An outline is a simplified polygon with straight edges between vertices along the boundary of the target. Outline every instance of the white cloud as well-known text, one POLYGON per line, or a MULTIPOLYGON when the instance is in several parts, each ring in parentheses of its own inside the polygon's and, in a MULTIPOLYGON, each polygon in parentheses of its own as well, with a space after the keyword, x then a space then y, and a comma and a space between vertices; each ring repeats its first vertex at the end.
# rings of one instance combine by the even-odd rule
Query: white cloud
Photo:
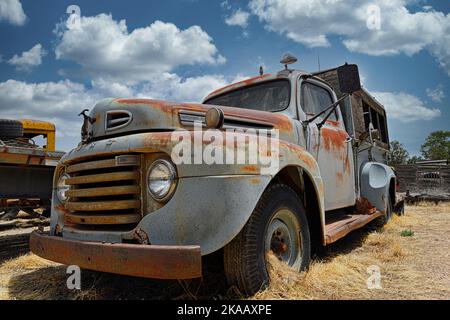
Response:
POLYGON ((223 76, 215 75, 207 75, 183 79, 175 74, 163 73, 157 77, 153 77, 150 81, 144 84, 141 90, 138 94, 139 97, 155 98, 159 99, 161 98, 175 101, 190 102, 195 102, 199 103, 206 95, 215 90, 226 85, 228 82, 223 76))
POLYGON ((79 64, 94 77, 113 79, 128 83, 147 80, 150 75, 165 72, 169 72, 181 65, 206 64, 211 65, 225 63, 225 58, 220 55, 210 36, 198 26, 192 26, 181 31, 175 24, 157 21, 146 27, 135 29, 129 33, 125 19, 118 22, 114 20, 111 15, 101 14, 93 17, 81 17, 80 28, 56 30, 59 40, 55 51, 57 59, 73 60, 79 64))
POLYGON ((278 32, 295 41, 310 47, 326 47, 330 45, 329 36, 337 36, 341 37, 343 44, 351 51, 377 56, 382 55, 391 55, 403 53, 408 55, 412 55, 422 50, 426 49, 438 59, 442 67, 450 74, 450 14, 446 15, 428 8, 421 12, 411 12, 406 8, 409 4, 417 2, 413 0, 307 0, 252 0, 249 5, 252 13, 256 15, 265 23, 268 30, 278 32), (380 29, 368 29, 367 24, 369 16, 368 9, 372 4, 380 7, 380 29))
POLYGON ((225 19, 225 23, 230 26, 238 26, 244 28, 248 27, 248 21, 250 14, 247 12, 243 11, 240 9, 238 9, 225 19))
POLYGON ((427 88, 426 91, 427 96, 433 101, 439 103, 445 98, 445 93, 444 93, 442 85, 439 85, 434 89, 427 88))
POLYGON ((41 44, 37 44, 28 51, 24 51, 20 56, 16 54, 8 61, 9 64, 15 66, 17 70, 22 71, 29 71, 33 68, 40 65, 42 62, 42 58, 46 55, 46 51, 43 48, 41 44))
POLYGON ((229 9, 231 9, 231 5, 229 4, 228 0, 225 0, 221 2, 220 5, 223 9, 231 10, 229 9))
POLYGON ((67 151, 78 144, 82 120, 77 116, 80 111, 85 108, 91 109, 97 101, 106 97, 134 97, 184 102, 200 102, 210 92, 229 83, 245 78, 239 74, 233 79, 218 75, 207 75, 183 79, 175 74, 163 73, 158 76, 154 75, 150 77, 148 81, 130 85, 102 79, 93 80, 90 87, 68 80, 56 82, 29 83, 15 80, 8 80, 0 83, 0 118, 27 118, 38 119, 55 123, 57 127, 57 147, 67 151))
POLYGON ((135 93, 132 87, 125 84, 106 80, 102 78, 92 80, 91 84, 95 91, 95 92, 104 97, 133 97, 135 93))
POLYGON ((401 92, 397 93, 385 92, 372 92, 373 96, 385 106, 388 118, 399 120, 403 122, 410 122, 420 120, 431 120, 441 115, 441 111, 439 109, 427 107, 422 100, 417 97, 416 96, 401 92))
POLYGON ((92 106, 100 97, 90 92, 81 84, 75 83, 67 80, 58 82, 30 83, 13 80, 0 83, 0 118, 9 118, 13 119, 22 118, 30 118, 53 122, 57 127, 57 147, 63 149, 68 150, 76 146, 79 140, 81 122, 77 115, 81 109, 92 106))
POLYGON ((13 80, 9 80, 0 83, 0 101, 2 117, 6 115, 20 116, 21 117, 31 115, 38 115, 45 118, 64 118, 75 113, 81 108, 94 102, 96 97, 89 93, 84 85, 67 80, 56 82, 30 83, 13 80))
POLYGON ((5 21, 10 23, 14 25, 21 26, 25 24, 27 18, 23 10, 21 2, 18 0, 0 0, 0 22, 5 21))

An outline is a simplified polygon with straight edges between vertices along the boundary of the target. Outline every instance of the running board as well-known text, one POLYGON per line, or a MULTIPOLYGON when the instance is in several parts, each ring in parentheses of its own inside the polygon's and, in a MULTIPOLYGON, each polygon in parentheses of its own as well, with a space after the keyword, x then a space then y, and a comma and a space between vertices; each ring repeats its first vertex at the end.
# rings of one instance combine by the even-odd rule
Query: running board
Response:
POLYGON ((352 231, 360 228, 367 224, 373 220, 383 215, 383 212, 377 211, 371 214, 355 214, 351 215, 349 214, 330 219, 332 221, 326 221, 325 230, 325 238, 326 244, 330 244, 342 238, 352 231))

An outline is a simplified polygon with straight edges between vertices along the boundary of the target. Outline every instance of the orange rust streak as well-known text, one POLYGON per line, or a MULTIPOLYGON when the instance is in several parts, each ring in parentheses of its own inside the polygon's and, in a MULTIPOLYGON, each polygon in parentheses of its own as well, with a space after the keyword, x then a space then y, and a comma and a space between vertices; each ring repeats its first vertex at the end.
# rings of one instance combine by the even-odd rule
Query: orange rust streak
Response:
POLYGON ((280 146, 286 147, 289 151, 297 155, 298 159, 302 161, 309 169, 313 169, 316 168, 317 164, 314 158, 302 147, 288 143, 284 141, 280 141, 280 146))
POLYGON ((172 246, 150 245, 141 245, 117 243, 113 244, 105 243, 69 240, 58 237, 41 234, 34 231, 30 237, 30 250, 35 254, 46 259, 68 265, 77 265, 83 268, 105 272, 134 276, 163 279, 185 279, 201 277, 202 273, 201 262, 201 253, 200 246, 172 246))
POLYGON ((345 156, 344 162, 345 166, 345 171, 349 173, 350 171, 350 161, 348 156, 345 156))
POLYGON ((259 167, 255 165, 246 165, 241 167, 242 171, 249 172, 259 172, 259 167))
MULTIPOLYGON (((292 123, 286 115, 278 114, 267 112, 242 108, 220 106, 226 116, 232 116, 240 118, 244 120, 255 120, 267 123, 272 124, 282 131, 288 131, 292 130, 292 123)), ((152 107, 160 110, 165 113, 173 114, 176 110, 180 109, 201 112, 205 112, 213 106, 208 105, 189 103, 179 103, 148 99, 119 99, 114 102, 118 104, 135 105, 142 105, 152 107)))
POLYGON ((332 120, 328 120, 325 122, 329 125, 336 127, 340 127, 340 123, 341 122, 332 120))
POLYGON ((261 183, 261 179, 257 178, 252 178, 251 180, 250 178, 250 183, 252 184, 257 185, 261 183))
POLYGON ((324 145, 323 147, 328 151, 333 150, 331 149, 337 150, 341 150, 344 146, 345 148, 345 140, 347 139, 348 135, 344 130, 340 130, 332 129, 324 127, 323 129, 322 127, 321 133, 323 140, 324 145))

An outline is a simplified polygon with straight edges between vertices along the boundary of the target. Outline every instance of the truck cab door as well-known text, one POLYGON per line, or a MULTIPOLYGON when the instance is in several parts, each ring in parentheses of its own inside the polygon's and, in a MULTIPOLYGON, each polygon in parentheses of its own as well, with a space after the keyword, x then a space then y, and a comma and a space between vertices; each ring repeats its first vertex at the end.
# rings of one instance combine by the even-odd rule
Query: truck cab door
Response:
MULTIPOLYGON (((308 124, 304 130, 307 149, 315 158, 318 162, 322 178, 324 182, 324 189, 325 211, 332 210, 352 206, 356 203, 355 180, 354 163, 351 139, 345 128, 342 116, 339 108, 330 116, 320 130, 317 125, 324 118, 320 117, 308 124)), ((336 96, 329 86, 320 81, 312 79, 301 81, 300 88, 300 103, 305 119, 311 118, 316 114, 328 107, 336 100, 336 96)))

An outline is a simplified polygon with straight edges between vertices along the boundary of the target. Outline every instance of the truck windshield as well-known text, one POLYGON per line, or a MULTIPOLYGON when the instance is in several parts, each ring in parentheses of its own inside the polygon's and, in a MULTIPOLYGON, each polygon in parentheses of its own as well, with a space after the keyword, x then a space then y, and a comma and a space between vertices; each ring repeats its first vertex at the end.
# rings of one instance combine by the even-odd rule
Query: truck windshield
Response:
POLYGON ((288 107, 290 99, 290 82, 287 80, 276 80, 274 81, 266 82, 238 89, 207 100, 204 104, 210 104, 224 106, 245 108, 249 109, 272 112, 284 110, 288 107))

